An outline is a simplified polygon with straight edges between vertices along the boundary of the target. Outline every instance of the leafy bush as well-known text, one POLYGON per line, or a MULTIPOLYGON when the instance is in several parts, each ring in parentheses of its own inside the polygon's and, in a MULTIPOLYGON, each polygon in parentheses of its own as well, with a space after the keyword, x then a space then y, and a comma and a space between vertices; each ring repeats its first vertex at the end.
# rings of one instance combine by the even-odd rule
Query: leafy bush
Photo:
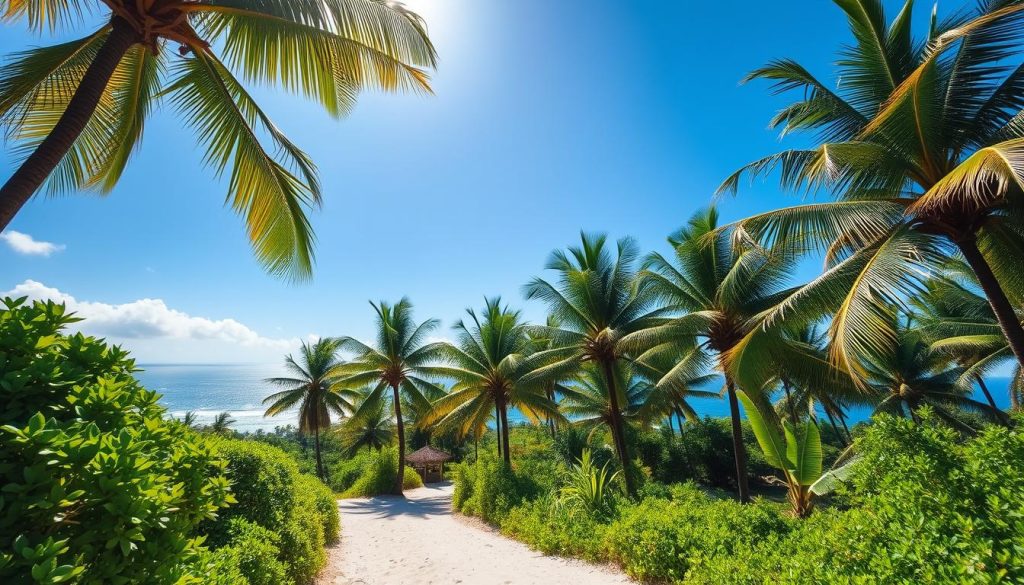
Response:
POLYGON ((320 481, 312 476, 303 474, 298 477, 297 488, 300 495, 300 506, 311 505, 317 512, 322 524, 324 536, 326 543, 332 544, 338 541, 340 536, 340 516, 336 499, 332 491, 320 481), (304 502, 308 499, 309 503, 304 502))
POLYGON ((231 501, 223 466, 204 441, 180 424, 166 421, 156 393, 145 390, 132 375, 136 367, 126 352, 90 337, 63 334, 64 327, 75 321, 62 305, 6 299, 0 305, 0 420, 6 424, 0 429, 0 582, 33 583, 194 582, 196 574, 206 574, 215 582, 217 560, 203 551, 194 528, 231 501))
POLYGON ((455 490, 457 496, 453 496, 453 507, 464 514, 476 516, 492 524, 499 525, 512 508, 540 496, 542 492, 541 488, 531 477, 507 466, 500 460, 482 458, 473 464, 461 464, 457 466, 454 478, 456 483, 455 490))
POLYGON ((588 514, 572 514, 570 510, 556 505, 549 497, 544 497, 513 508, 506 515, 501 524, 501 532, 525 543, 532 548, 547 554, 579 557, 592 561, 605 561, 607 557, 604 541, 608 525, 588 514))
POLYGON ((593 463, 590 450, 586 449, 576 465, 572 466, 565 474, 565 484, 559 489, 556 504, 568 510, 571 517, 577 512, 582 512, 588 515, 603 518, 611 517, 615 509, 615 497, 611 486, 620 472, 609 473, 609 461, 599 468, 593 463))
POLYGON ((296 490, 295 483, 299 474, 295 461, 278 448, 255 441, 210 437, 216 453, 227 462, 227 473, 232 483, 232 492, 238 503, 221 513, 217 521, 204 527, 211 539, 212 544, 222 544, 227 536, 224 532, 231 518, 240 517, 271 530, 279 530, 286 522, 292 509, 296 506, 296 490))
MULTIPOLYGON (((369 457, 359 476, 351 486, 341 496, 345 498, 369 497, 392 492, 397 471, 398 461, 397 448, 385 448, 369 457)), ((412 489, 424 486, 418 473, 407 465, 404 470, 403 489, 412 489)))
POLYGON ((286 582, 287 566, 279 560, 281 539, 278 534, 259 525, 241 518, 232 518, 227 524, 230 545, 218 550, 219 554, 231 556, 239 571, 246 579, 249 585, 276 585, 286 582))
MULTIPOLYGON (((275 581, 281 583, 308 583, 326 563, 325 545, 328 541, 336 539, 339 528, 337 507, 331 491, 314 477, 299 473, 297 463, 281 449, 259 441, 222 438, 212 439, 217 454, 227 460, 227 471, 233 482, 233 489, 239 504, 231 507, 215 521, 204 526, 212 545, 239 550, 242 545, 236 541, 237 531, 232 531, 237 521, 241 520, 271 532, 276 536, 272 543, 278 550, 278 559, 286 578, 275 581)), ((262 583, 276 573, 276 569, 258 573, 256 578, 262 583)), ((241 572, 250 574, 239 551, 241 572)))
POLYGON ((713 499, 693 485, 673 486, 670 499, 650 498, 622 510, 620 519, 609 526, 607 544, 610 557, 622 565, 628 574, 638 579, 678 581, 684 579, 691 570, 702 566, 722 555, 730 555, 739 543, 760 541, 772 535, 788 532, 793 522, 785 517, 781 506, 760 501, 744 506, 734 501, 713 499))

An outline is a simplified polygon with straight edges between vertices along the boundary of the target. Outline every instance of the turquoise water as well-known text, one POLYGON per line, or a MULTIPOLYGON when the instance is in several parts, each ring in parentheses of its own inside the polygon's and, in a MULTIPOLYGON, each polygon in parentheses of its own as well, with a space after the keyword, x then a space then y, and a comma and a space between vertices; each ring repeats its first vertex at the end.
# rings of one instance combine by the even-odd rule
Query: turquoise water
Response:
MULTIPOLYGON (((265 378, 283 375, 282 367, 274 365, 256 364, 194 365, 146 364, 139 366, 144 370, 137 375, 147 388, 159 392, 162 396, 160 400, 172 416, 180 417, 188 410, 196 411, 200 424, 209 422, 220 412, 228 411, 236 421, 234 428, 240 431, 271 430, 276 426, 295 424, 295 412, 287 413, 271 418, 264 418, 263 398, 275 391, 275 387, 265 382, 265 378)), ((700 415, 717 416, 728 416, 728 405, 725 400, 700 399, 691 402, 700 415)), ((1008 396, 1009 378, 990 378, 986 382, 999 407, 1006 408, 1009 402, 1008 396)), ((849 416, 851 423, 865 419, 871 411, 867 409, 854 409, 849 416)), ((509 413, 512 422, 519 422, 523 418, 517 413, 509 413)), ((985 402, 984 396, 978 390, 974 399, 985 402)))

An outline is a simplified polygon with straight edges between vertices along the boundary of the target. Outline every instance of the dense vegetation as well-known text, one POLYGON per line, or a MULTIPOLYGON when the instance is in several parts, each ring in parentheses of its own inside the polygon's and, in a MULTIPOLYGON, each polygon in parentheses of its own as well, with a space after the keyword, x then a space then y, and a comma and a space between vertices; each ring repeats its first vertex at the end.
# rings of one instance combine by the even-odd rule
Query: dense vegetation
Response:
MULTIPOLYGON (((915 39, 911 1, 889 21, 879 0, 839 0, 854 37, 837 66, 843 82, 833 89, 791 59, 777 60, 749 75, 802 94, 771 121, 785 133, 808 132, 812 146, 756 160, 725 181, 721 191, 735 191, 742 175, 779 171, 784 188, 827 192, 832 198, 724 224, 713 207, 698 212, 667 240, 669 254, 643 254, 633 239, 582 233, 578 245, 552 252, 544 275, 526 283, 523 295, 549 310, 545 324, 532 324, 497 297, 456 325, 453 342, 430 342, 437 319, 415 320, 410 300, 374 303, 376 334, 367 343, 348 336, 324 338, 285 358, 290 377, 271 379, 283 389, 267 398, 269 417, 298 411, 297 429, 241 438, 233 433, 227 412, 202 431, 165 419, 156 396, 137 385, 128 355, 95 339, 60 333, 71 320, 58 305, 7 300, 0 317, 3 444, 0 450, 0 577, 45 583, 168 582, 305 583, 324 565, 324 545, 339 536, 334 496, 399 495, 420 480, 405 464, 407 449, 433 442, 456 454, 454 506, 543 551, 617 563, 637 579, 694 583, 831 582, 1024 582, 1024 440, 1020 410, 1024 381, 1024 282, 1016 265, 1024 250, 1024 67, 1016 63, 1024 38, 1024 1, 988 0, 932 22, 926 34, 915 39), (1013 369, 1009 410, 1001 409, 985 382, 1000 368, 1013 369), (700 419, 691 401, 718 396, 728 401, 727 419, 700 419), (823 273, 802 284, 791 277, 807 261, 824 260, 823 273), (854 408, 871 411, 870 419, 851 429, 848 420, 854 408), (514 428, 511 411, 519 412, 531 426, 514 428)), ((137 137, 146 103, 101 102, 112 110, 78 139, 94 109, 55 77, 97 89, 119 69, 151 86, 133 95, 171 95, 192 123, 208 127, 209 160, 221 169, 232 162, 231 196, 248 220, 258 256, 272 271, 304 276, 310 267, 310 234, 301 207, 319 197, 310 161, 270 125, 195 31, 176 28, 207 3, 166 2, 158 15, 141 3, 107 2, 121 9, 99 33, 63 46, 26 52, 0 73, 0 121, 32 146, 51 131, 61 142, 45 141, 0 192, 1 227, 59 163, 55 187, 113 185, 137 137), (163 75, 144 75, 169 31, 186 45, 167 91, 158 91, 163 75), (254 143, 238 141, 259 119, 296 175, 254 143), (46 106, 71 109, 75 120, 58 119, 46 106), (219 114, 240 109, 254 113, 243 120, 219 114), (213 96, 211 79, 234 89, 213 96)), ((267 2, 246 21, 223 21, 214 10, 202 31, 222 33, 232 62, 256 77, 280 77, 337 110, 359 85, 426 86, 422 71, 402 64, 432 65, 435 57, 418 19, 391 2, 267 2), (387 54, 369 70, 358 54, 338 53, 362 39, 387 54), (359 5, 359 26, 336 30, 343 18, 321 13, 359 5), (289 18, 313 40, 289 44, 289 18)), ((62 19, 67 10, 34 10, 16 1, 2 17, 27 17, 36 28, 62 19)))
MULTIPOLYGON (((499 526, 503 532, 545 553, 578 556, 594 561, 613 562, 638 579, 694 583, 927 582, 1019 582, 1024 576, 1019 550, 1024 534, 1024 517, 1020 512, 1024 496, 1024 433, 993 425, 966 441, 926 410, 921 424, 884 415, 865 427, 857 440, 858 457, 842 485, 826 507, 805 520, 796 520, 787 506, 767 496, 744 506, 721 492, 692 482, 667 485, 652 481, 640 488, 640 500, 627 499, 622 485, 605 491, 600 505, 581 505, 579 474, 587 476, 582 486, 594 486, 600 469, 576 464, 550 439, 544 448, 513 448, 518 463, 510 468, 489 457, 456 468, 454 507, 499 526)), ((668 445, 687 442, 664 435, 668 445)), ((526 443, 544 439, 543 435, 531 434, 526 443)))
POLYGON ((267 444, 197 433, 184 424, 167 419, 156 394, 141 387, 133 375, 135 364, 124 351, 94 338, 62 333, 74 320, 61 305, 5 299, 0 310, 0 402, 3 406, 0 449, 0 581, 18 583, 142 583, 307 584, 325 562, 324 545, 338 539, 340 525, 333 493, 316 478, 299 473, 297 463, 283 451, 267 444))

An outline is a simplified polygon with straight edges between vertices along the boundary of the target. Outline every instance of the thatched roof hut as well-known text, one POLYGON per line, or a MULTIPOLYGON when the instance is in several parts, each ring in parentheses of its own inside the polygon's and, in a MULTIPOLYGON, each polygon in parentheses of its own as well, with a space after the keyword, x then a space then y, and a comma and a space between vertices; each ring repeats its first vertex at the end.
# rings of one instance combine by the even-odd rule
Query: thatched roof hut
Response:
POLYGON ((452 455, 446 452, 428 445, 406 456, 406 462, 412 466, 421 476, 425 484, 443 480, 443 469, 444 463, 452 459, 452 455))

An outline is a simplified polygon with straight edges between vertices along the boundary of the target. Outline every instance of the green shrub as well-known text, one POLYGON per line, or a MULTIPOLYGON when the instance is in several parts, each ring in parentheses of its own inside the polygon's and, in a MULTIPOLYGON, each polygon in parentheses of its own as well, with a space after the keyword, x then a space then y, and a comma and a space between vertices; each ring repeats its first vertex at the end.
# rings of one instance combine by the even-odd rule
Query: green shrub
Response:
POLYGON ((596 562, 607 560, 604 540, 608 525, 587 514, 571 514, 570 510, 554 505, 551 498, 543 497, 511 509, 501 523, 501 532, 525 543, 534 549, 546 554, 579 557, 596 562))
POLYGON ((340 517, 336 499, 332 490, 313 476, 303 474, 299 476, 297 487, 300 495, 300 506, 309 505, 313 506, 321 520, 326 543, 331 544, 337 542, 340 536, 340 517), (308 504, 304 503, 306 499, 310 500, 308 504))
POLYGON ((525 502, 539 497, 543 492, 539 485, 530 477, 507 466, 500 460, 482 458, 473 464, 462 464, 456 467, 454 478, 457 497, 453 496, 453 507, 464 514, 475 516, 498 526, 511 509, 525 502))
POLYGON ((329 538, 336 540, 340 528, 337 509, 332 492, 316 478, 299 472, 295 461, 281 449, 259 441, 223 438, 213 439, 217 454, 224 458, 238 504, 228 508, 216 521, 203 525, 212 546, 238 548, 232 537, 232 526, 240 519, 274 533, 277 538, 278 559, 287 577, 280 583, 305 583, 311 580, 326 562, 325 546, 329 538))
POLYGON ((326 563, 325 540, 323 522, 314 505, 308 499, 302 498, 290 517, 280 531, 282 559, 287 566, 287 573, 291 582, 299 584, 309 582, 326 563))
POLYGON ((366 450, 361 450, 351 455, 350 458, 339 461, 335 466, 330 469, 329 485, 332 490, 337 493, 343 493, 349 490, 364 472, 372 460, 374 452, 366 450))
POLYGON ((793 521, 785 517, 782 506, 761 501, 748 505, 742 505, 734 501, 713 499, 692 485, 673 486, 671 499, 649 498, 636 505, 623 507, 620 519, 609 526, 607 543, 611 558, 620 563, 628 574, 638 579, 682 581, 691 569, 702 566, 720 555, 730 555, 739 543, 763 540, 771 535, 790 531, 793 521))
POLYGON ((867 428, 857 445, 860 456, 846 499, 853 507, 846 510, 823 510, 797 525, 797 529, 782 538, 737 550, 733 558, 721 558, 692 575, 696 583, 754 583, 770 576, 772 581, 789 583, 866 581, 884 583, 1024 583, 1024 432, 990 425, 980 435, 963 443, 950 429, 882 415, 867 428))
POLYGON ((296 505, 296 479, 299 475, 295 461, 280 449, 260 442, 219 437, 210 439, 215 447, 215 452, 227 462, 227 472, 232 484, 232 492, 238 503, 221 513, 217 521, 205 529, 211 535, 211 544, 222 544, 226 536, 222 530, 231 518, 240 517, 271 530, 278 530, 285 524, 291 511, 296 505))
POLYGON ((247 579, 249 585, 276 585, 286 582, 287 565, 280 560, 281 552, 280 545, 281 539, 278 534, 254 523, 240 518, 233 518, 228 523, 229 545, 218 550, 219 554, 232 555, 240 573, 247 579))
MULTIPOLYGON (((341 495, 345 498, 371 497, 392 492, 397 471, 398 457, 396 448, 386 448, 372 454, 356 481, 341 495)), ((424 486, 418 473, 407 465, 404 470, 403 489, 412 489, 424 486)))
POLYGON ((63 334, 64 328, 74 321, 61 305, 6 299, 0 304, 0 421, 6 423, 0 430, 0 582, 23 583, 79 582, 89 584, 127 582, 165 583, 188 582, 198 566, 215 562, 193 534, 197 526, 231 501, 223 466, 204 440, 179 424, 165 420, 165 410, 157 404, 158 395, 143 388, 133 376, 135 365, 126 352, 90 337, 63 334))

